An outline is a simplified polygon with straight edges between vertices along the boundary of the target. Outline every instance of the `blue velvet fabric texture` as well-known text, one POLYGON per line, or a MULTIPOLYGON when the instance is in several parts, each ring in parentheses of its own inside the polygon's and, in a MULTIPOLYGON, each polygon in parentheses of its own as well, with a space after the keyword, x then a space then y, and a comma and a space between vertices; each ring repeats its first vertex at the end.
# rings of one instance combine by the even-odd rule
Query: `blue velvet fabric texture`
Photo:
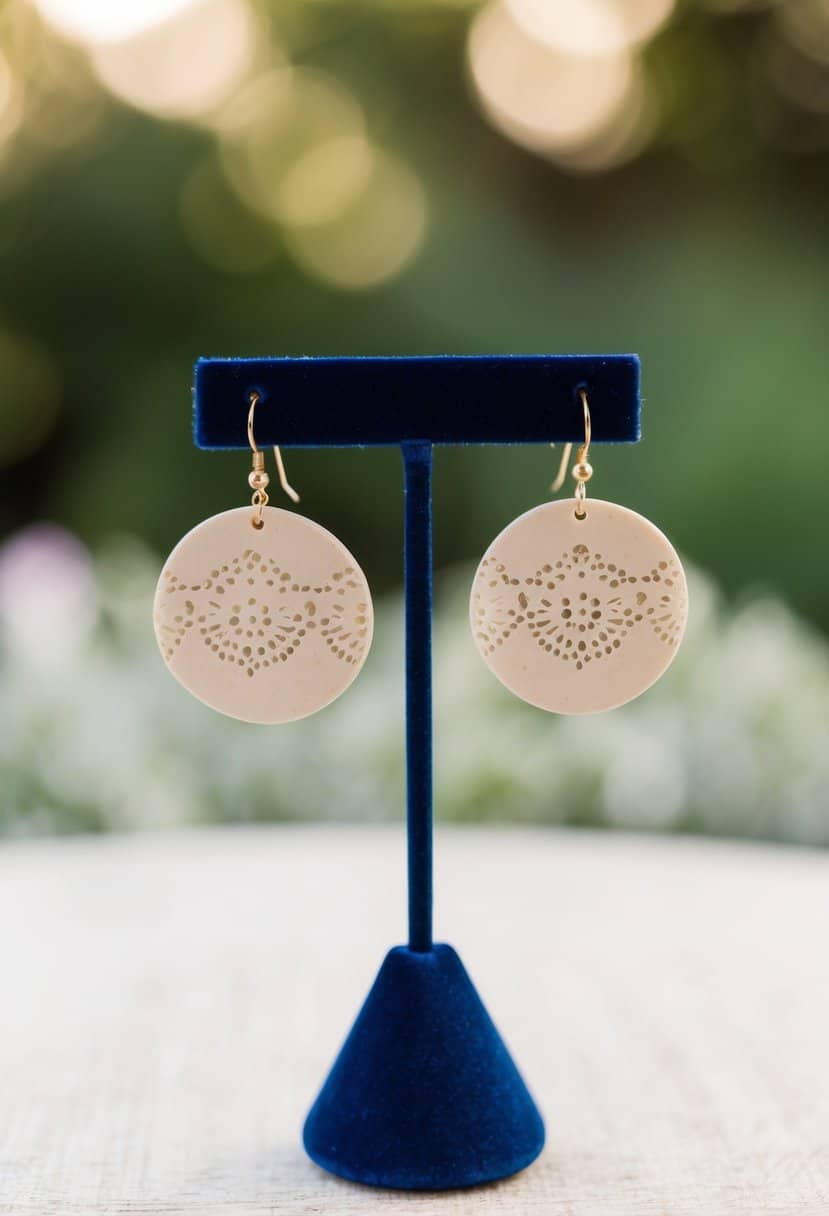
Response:
POLYGON ((588 390, 595 442, 635 442, 639 437, 639 362, 636 355, 566 355, 446 356, 323 358, 199 359, 195 374, 195 442, 202 448, 247 448, 246 427, 249 391, 256 389, 263 400, 256 413, 256 437, 259 445, 332 446, 392 445, 418 439, 436 444, 515 443, 579 441, 583 438, 583 416, 577 390, 588 390))
POLYGON ((432 606, 431 491, 432 447, 427 443, 404 443, 403 448, 405 479, 404 555, 406 678, 407 816, 408 848, 409 945, 412 950, 429 950, 432 945, 432 682, 431 627, 432 606))
POLYGON ((507 1177, 532 1163, 544 1145, 544 1126, 536 1106, 454 949, 440 944, 420 954, 403 947, 391 949, 303 1128, 305 1149, 317 1164, 347 1179, 381 1187, 423 1190, 465 1187, 507 1177))

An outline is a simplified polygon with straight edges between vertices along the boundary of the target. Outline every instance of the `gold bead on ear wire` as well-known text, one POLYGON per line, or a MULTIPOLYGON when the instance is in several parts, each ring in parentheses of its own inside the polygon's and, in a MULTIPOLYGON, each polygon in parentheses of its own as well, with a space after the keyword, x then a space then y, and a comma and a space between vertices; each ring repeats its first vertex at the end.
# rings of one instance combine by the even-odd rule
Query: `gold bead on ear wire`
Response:
MULTIPOLYGON (((253 492, 251 502, 256 511, 251 520, 251 525, 259 531, 264 525, 263 512, 269 501, 267 490, 270 480, 264 464, 264 454, 256 444, 253 427, 255 408, 261 399, 259 393, 254 390, 249 393, 249 409, 247 423, 247 435, 252 455, 252 469, 248 476, 248 482, 253 492)), ((295 504, 301 500, 299 495, 288 482, 279 446, 274 445, 273 449, 280 483, 284 491, 295 504)))

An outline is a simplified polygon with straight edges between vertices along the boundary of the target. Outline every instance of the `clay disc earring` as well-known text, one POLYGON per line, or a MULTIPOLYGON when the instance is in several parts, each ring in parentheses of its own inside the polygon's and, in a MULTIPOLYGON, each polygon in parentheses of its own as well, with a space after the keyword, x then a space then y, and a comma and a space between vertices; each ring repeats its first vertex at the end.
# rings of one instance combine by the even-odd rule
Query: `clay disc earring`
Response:
MULTIPOLYGON (((248 435, 254 464, 248 480, 253 491, 252 506, 229 510, 204 521, 183 537, 169 556, 159 580, 154 601, 154 629, 163 656, 173 676, 197 698, 222 713, 251 723, 280 723, 300 719, 328 705, 352 683, 366 658, 373 635, 373 608, 367 581, 355 558, 337 538, 320 525, 296 513, 268 506, 268 475, 252 430, 258 393, 249 394, 248 435)), ((273 449, 282 486, 295 503, 300 500, 287 481, 279 449, 273 449)))
MULTIPOLYGON (((557 713, 580 714, 602 711, 624 704, 649 688, 672 662, 684 632, 688 608, 687 583, 674 547, 657 527, 642 516, 617 504, 586 498, 586 483, 594 473, 588 461, 591 432, 587 394, 581 391, 586 436, 572 471, 577 484, 575 498, 545 503, 516 518, 491 544, 478 567, 471 594, 470 619, 475 642, 483 659, 507 688, 532 705, 557 713)), ((568 446, 554 490, 559 486, 569 454, 568 446)))

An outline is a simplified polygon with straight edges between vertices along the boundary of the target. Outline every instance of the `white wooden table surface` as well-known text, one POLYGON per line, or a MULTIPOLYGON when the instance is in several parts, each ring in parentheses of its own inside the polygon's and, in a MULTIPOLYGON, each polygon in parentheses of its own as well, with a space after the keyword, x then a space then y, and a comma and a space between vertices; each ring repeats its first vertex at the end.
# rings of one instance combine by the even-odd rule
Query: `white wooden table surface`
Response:
POLYGON ((276 828, 4 845, 0 849, 0 1213, 113 1214, 417 1213, 673 1216, 732 1213, 827 1216, 829 1200, 829 855, 764 847, 541 831, 456 830, 439 832, 437 918, 441 937, 455 944, 533 1090, 547 1120, 548 1146, 537 1163, 515 1179, 469 1192, 419 1195, 375 1191, 334 1180, 306 1160, 298 1140, 302 1119, 389 945, 403 939, 403 836, 395 829, 276 828))

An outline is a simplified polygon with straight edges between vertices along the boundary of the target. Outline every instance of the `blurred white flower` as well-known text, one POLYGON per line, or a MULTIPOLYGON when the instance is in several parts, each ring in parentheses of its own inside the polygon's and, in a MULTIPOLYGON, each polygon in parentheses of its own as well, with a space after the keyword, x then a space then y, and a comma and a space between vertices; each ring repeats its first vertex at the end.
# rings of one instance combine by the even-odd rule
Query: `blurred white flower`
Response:
MULTIPOLYGON (((279 728, 253 727, 219 716, 188 696, 169 676, 155 646, 150 608, 159 562, 133 538, 115 537, 93 568, 83 547, 63 531, 42 527, 21 534, 0 550, 0 616, 5 644, 0 665, 0 771, 3 777, 0 829, 6 833, 137 828, 199 821, 396 819, 405 816, 403 608, 399 593, 378 604, 374 646, 360 678, 346 696, 313 718, 279 728)), ((485 670, 469 636, 467 617, 470 569, 440 577, 434 640, 435 804, 438 818, 590 824, 650 830, 688 830, 829 844, 829 755, 822 728, 829 714, 829 644, 769 596, 729 609, 704 577, 691 571, 691 618, 685 643, 665 677, 641 698, 612 713, 574 718, 549 716, 515 699, 485 670)))
POLYGON ((639 720, 608 733, 616 736, 607 740, 608 748, 602 784, 602 804, 608 823, 614 826, 647 829, 666 829, 676 822, 686 802, 686 784, 681 735, 683 726, 680 714, 663 711, 658 714, 643 714, 639 720))

